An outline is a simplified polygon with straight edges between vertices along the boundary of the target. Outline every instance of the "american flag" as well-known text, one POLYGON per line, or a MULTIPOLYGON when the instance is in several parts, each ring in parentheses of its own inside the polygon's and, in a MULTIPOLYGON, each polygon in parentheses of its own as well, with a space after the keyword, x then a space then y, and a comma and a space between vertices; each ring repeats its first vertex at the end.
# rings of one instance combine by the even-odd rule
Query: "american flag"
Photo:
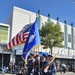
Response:
POLYGON ((25 25, 21 31, 14 37, 12 39, 6 46, 6 50, 8 50, 14 47, 15 46, 22 44, 24 44, 25 43, 28 36, 31 28, 32 26, 32 24, 27 24, 29 25, 25 25))

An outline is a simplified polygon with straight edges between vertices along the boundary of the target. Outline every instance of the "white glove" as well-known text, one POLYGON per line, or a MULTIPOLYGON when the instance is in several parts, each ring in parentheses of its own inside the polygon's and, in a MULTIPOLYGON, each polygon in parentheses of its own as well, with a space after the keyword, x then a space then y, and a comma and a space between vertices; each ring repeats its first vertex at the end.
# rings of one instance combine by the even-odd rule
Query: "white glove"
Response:
POLYGON ((40 72, 38 72, 38 75, 40 75, 40 72))
POLYGON ((31 72, 30 75, 33 75, 31 72))
POLYGON ((49 74, 51 71, 52 70, 48 70, 49 74))
POLYGON ((33 74, 34 73, 34 69, 32 69, 33 74))
POLYGON ((40 60, 40 57, 38 57, 38 60, 40 60))
POLYGON ((49 71, 45 70, 43 71, 46 73, 49 71))
POLYGON ((36 62, 35 61, 34 57, 32 62, 36 62))

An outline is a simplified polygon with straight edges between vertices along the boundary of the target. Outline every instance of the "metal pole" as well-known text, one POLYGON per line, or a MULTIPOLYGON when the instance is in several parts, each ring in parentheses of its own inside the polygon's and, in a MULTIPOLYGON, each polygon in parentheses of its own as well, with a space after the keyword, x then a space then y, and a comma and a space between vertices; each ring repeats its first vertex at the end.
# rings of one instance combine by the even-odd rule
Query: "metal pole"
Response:
POLYGON ((16 48, 15 50, 15 65, 16 63, 16 48))
POLYGON ((14 63, 16 63, 16 48, 14 51, 14 63))
POLYGON ((2 49, 2 75, 4 75, 3 70, 3 60, 4 56, 3 51, 2 49))

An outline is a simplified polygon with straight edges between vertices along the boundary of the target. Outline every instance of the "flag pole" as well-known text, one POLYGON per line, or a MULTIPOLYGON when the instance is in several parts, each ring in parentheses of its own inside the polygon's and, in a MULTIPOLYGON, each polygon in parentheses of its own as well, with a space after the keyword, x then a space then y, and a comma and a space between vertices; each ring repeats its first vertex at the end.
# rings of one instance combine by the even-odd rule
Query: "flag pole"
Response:
MULTIPOLYGON (((38 57, 38 72, 40 72, 40 57, 38 57)), ((40 45, 38 45, 38 53, 40 52, 40 48, 39 50, 40 45)), ((40 75, 40 73, 38 74, 40 75)))
POLYGON ((32 71, 33 69, 32 74, 34 74, 34 58, 36 55, 35 49, 36 47, 35 45, 33 49, 35 50, 34 51, 33 62, 32 63, 33 67, 32 71))
POLYGON ((25 59, 21 56, 22 59, 27 66, 27 63, 25 59))
POLYGON ((57 55, 58 54, 55 54, 52 59, 49 63, 47 67, 46 65, 46 68, 43 70, 48 70, 49 66, 52 64, 55 59, 57 55))
POLYGON ((34 56, 36 56, 36 45, 34 48, 34 56))

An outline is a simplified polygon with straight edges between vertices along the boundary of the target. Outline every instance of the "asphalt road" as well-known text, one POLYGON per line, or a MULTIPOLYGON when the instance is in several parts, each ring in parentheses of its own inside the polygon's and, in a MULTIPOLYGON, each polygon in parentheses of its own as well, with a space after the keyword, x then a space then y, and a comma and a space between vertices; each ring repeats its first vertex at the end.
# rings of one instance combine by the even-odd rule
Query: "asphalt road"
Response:
MULTIPOLYGON (((60 73, 56 73, 55 75, 75 75, 75 73, 71 72, 62 73, 62 74, 59 72, 60 73)), ((15 74, 3 74, 6 75, 17 75, 15 74)), ((1 73, 0 75, 2 75, 1 73)))
POLYGON ((75 75, 75 73, 71 72, 62 73, 62 74, 60 72, 55 74, 58 75, 75 75))
MULTIPOLYGON (((5 75, 17 75, 15 74, 2 74, 5 75)), ((0 75, 2 75, 1 73, 0 75)))

